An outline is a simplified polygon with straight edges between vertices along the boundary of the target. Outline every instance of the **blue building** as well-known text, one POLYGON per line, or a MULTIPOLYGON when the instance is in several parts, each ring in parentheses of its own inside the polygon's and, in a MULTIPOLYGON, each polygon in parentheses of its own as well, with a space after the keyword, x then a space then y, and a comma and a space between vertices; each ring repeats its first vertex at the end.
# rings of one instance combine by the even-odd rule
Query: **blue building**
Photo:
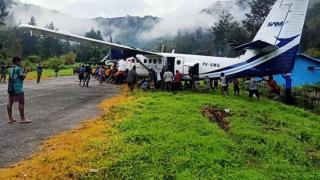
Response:
MULTIPOLYGON (((294 69, 292 73, 293 85, 293 87, 295 87, 310 84, 315 84, 320 82, 320 59, 316 59, 311 57, 304 54, 299 54, 296 59, 294 69)), ((281 75, 278 75, 274 77, 280 86, 282 86, 286 83, 281 75)))

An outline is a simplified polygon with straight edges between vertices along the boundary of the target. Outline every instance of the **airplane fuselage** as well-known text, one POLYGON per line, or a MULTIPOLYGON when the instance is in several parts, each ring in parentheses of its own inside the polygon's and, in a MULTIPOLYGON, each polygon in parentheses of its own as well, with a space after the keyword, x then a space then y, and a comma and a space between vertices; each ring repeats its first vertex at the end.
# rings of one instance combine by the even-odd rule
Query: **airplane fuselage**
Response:
MULTIPOLYGON (((224 68, 230 66, 230 64, 236 64, 242 62, 241 58, 226 58, 220 57, 204 56, 183 54, 163 53, 159 53, 160 56, 136 56, 149 70, 154 69, 157 73, 159 79, 162 69, 168 69, 175 74, 177 70, 184 75, 184 79, 186 80, 190 79, 189 73, 192 68, 194 70, 193 74, 197 74, 201 80, 207 76, 206 73, 224 68)), ((134 64, 137 68, 137 72, 140 77, 148 77, 148 70, 143 66, 139 63, 132 59, 127 59, 127 66, 130 70, 134 64)))

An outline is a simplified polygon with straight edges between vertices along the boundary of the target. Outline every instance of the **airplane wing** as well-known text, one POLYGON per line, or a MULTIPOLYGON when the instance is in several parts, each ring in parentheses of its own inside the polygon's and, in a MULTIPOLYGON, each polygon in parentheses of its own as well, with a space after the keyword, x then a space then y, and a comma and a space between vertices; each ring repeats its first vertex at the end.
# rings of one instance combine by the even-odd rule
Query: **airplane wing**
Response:
POLYGON ((262 52, 266 53, 274 51, 279 48, 279 47, 268 43, 260 40, 256 40, 258 41, 254 41, 249 43, 244 44, 234 48, 234 50, 253 50, 258 52, 262 52))
POLYGON ((19 29, 27 31, 31 31, 34 34, 52 37, 64 39, 85 44, 99 47, 104 48, 111 49, 111 58, 114 59, 125 59, 131 57, 136 57, 136 55, 156 55, 161 57, 161 55, 157 53, 149 51, 142 50, 137 48, 121 45, 104 41, 85 37, 76 35, 66 32, 53 30, 45 28, 37 27, 35 26, 22 24, 18 26, 19 29))

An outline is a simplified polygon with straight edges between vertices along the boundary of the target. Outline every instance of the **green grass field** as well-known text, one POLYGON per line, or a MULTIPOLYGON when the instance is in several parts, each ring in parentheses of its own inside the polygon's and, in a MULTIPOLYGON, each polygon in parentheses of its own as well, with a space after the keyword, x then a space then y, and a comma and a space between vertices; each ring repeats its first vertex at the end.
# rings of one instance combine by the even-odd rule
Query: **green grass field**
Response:
POLYGON ((137 100, 122 106, 113 108, 112 111, 113 115, 104 118, 116 128, 111 132, 106 132, 106 136, 113 136, 112 143, 102 142, 91 142, 87 147, 101 149, 101 154, 92 161, 92 167, 97 167, 99 171, 98 175, 89 175, 79 178, 136 179, 320 179, 320 117, 298 108, 292 107, 268 100, 252 101, 244 97, 223 97, 219 95, 197 94, 187 92, 175 94, 167 93, 144 93, 140 92, 136 95, 137 100), (230 129, 227 133, 215 123, 211 122, 199 112, 204 104, 210 104, 217 107, 231 109, 231 114, 227 119, 230 123, 230 129), (123 121, 118 123, 117 119, 121 119, 125 117, 123 121))
MULTIPOLYGON (((50 69, 44 69, 42 76, 43 79, 52 78, 50 77, 55 77, 55 73, 54 70, 50 69)), ((73 69, 71 68, 67 69, 65 69, 59 70, 58 76, 69 76, 73 75, 73 69)), ((35 71, 28 73, 27 78, 27 80, 36 80, 37 78, 37 72, 35 71)))

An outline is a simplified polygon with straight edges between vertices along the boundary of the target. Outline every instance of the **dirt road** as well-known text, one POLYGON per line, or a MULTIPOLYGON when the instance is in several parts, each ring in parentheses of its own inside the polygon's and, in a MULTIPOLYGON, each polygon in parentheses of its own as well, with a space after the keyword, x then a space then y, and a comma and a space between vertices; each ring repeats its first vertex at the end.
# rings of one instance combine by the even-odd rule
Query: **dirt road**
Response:
MULTIPOLYGON (((0 167, 5 167, 26 157, 30 156, 33 152, 37 151, 40 144, 45 139, 60 132, 72 129, 76 125, 83 121, 96 116, 99 115, 99 111, 96 106, 104 99, 114 96, 118 93, 118 87, 111 85, 100 86, 94 79, 89 88, 83 88, 79 86, 75 77, 66 77, 45 81, 40 84, 36 84, 35 82, 26 82, 25 86, 26 104, 26 117, 34 122, 31 124, 22 124, 16 123, 11 125, 6 123, 7 117, 6 113, 7 91, 7 84, 0 84, 0 167)), ((17 104, 14 108, 15 114, 15 119, 19 119, 17 104)))

